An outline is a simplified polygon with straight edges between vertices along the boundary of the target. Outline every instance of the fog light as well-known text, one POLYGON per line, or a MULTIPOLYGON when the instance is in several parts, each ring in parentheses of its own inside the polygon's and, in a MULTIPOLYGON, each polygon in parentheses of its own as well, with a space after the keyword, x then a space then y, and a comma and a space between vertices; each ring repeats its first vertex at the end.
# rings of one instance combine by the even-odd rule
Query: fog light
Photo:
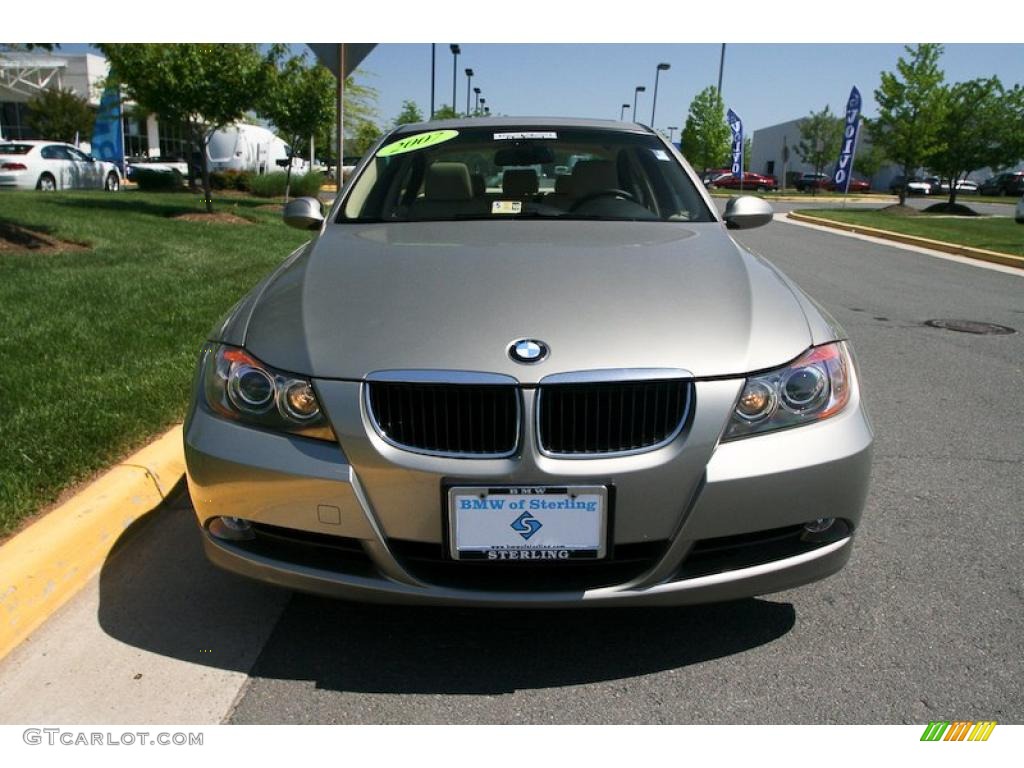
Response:
POLYGON ((208 526, 209 533, 216 538, 228 541, 247 541, 256 538, 250 521, 235 517, 215 517, 208 526))
POLYGON ((807 533, 817 534, 825 532, 833 526, 836 521, 835 518, 827 517, 823 517, 807 523, 805 524, 804 528, 807 533))

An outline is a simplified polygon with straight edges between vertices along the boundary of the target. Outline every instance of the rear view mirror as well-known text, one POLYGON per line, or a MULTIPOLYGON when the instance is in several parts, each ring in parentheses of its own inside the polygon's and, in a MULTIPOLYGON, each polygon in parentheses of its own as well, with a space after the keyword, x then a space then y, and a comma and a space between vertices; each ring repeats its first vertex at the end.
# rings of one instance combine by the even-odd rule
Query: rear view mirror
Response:
POLYGON ((749 229, 762 226, 772 221, 774 213, 771 205, 760 198, 752 196, 731 197, 726 206, 723 216, 728 229, 749 229))
POLYGON ((321 201, 312 197, 300 197, 291 201, 285 206, 283 214, 284 222, 291 227, 303 230, 319 229, 324 220, 321 201))

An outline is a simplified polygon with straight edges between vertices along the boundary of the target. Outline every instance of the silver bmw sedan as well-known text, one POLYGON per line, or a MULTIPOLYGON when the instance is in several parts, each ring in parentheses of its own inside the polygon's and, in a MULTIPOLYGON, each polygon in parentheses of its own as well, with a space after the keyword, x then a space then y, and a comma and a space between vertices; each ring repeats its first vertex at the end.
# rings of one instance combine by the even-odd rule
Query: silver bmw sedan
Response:
POLYGON ((668 605, 724 600, 778 591, 827 577, 847 562, 867 494, 872 436, 850 347, 837 323, 771 264, 735 243, 726 231, 767 224, 772 209, 759 198, 733 198, 720 218, 699 180, 673 145, 640 125, 586 120, 485 118, 402 126, 386 136, 362 162, 326 216, 318 200, 303 197, 286 206, 285 221, 315 234, 228 313, 203 348, 185 435, 189 487, 208 557, 228 570, 294 589, 376 602, 495 606, 668 605))

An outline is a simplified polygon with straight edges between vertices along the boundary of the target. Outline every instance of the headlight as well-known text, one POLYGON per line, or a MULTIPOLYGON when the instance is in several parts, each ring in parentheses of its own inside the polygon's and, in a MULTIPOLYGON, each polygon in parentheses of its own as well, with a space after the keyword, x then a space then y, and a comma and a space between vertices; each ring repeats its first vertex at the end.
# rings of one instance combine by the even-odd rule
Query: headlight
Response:
POLYGON ((850 395, 850 374, 852 366, 845 343, 837 342, 813 348, 789 365, 748 379, 738 399, 723 440, 729 440, 769 431, 793 427, 822 420, 839 412, 847 405, 850 395))
POLYGON ((310 381, 272 368, 259 361, 240 348, 221 345, 208 345, 202 355, 203 384, 206 403, 218 414, 231 419, 267 428, 325 440, 335 440, 335 436, 320 407, 310 381))

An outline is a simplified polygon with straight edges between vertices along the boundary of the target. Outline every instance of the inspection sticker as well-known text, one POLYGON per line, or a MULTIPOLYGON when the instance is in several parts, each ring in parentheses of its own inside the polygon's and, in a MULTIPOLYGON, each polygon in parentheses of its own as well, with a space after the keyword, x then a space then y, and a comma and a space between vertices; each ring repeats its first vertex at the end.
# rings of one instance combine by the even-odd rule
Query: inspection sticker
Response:
POLYGON ((663 149, 653 149, 652 151, 656 159, 663 161, 671 161, 668 155, 663 149))
POLYGON ((497 200, 492 202, 492 214, 519 214, 522 210, 522 201, 505 201, 497 200))
POLYGON ((557 132, 504 132, 494 134, 494 140, 508 140, 531 139, 558 139, 557 132))
POLYGON ((448 141, 459 135, 459 131, 448 129, 428 132, 417 134, 403 138, 384 147, 376 153, 378 157, 387 157, 418 150, 448 141))

